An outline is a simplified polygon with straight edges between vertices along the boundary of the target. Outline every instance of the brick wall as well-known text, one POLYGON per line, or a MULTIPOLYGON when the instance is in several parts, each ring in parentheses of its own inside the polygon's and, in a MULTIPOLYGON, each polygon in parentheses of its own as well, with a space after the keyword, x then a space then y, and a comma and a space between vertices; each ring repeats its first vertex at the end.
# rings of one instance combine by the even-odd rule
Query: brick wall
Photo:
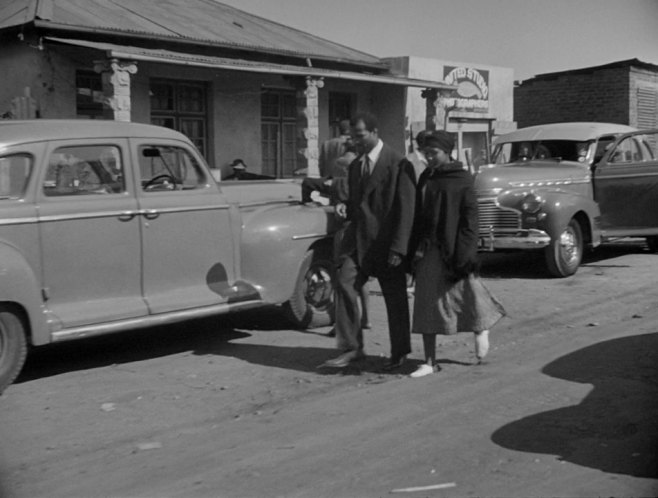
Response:
POLYGON ((629 100, 631 92, 629 67, 618 67, 582 72, 573 72, 542 76, 525 81, 514 89, 514 118, 518 124, 519 128, 539 124, 574 121, 591 121, 630 124, 630 109, 629 100))

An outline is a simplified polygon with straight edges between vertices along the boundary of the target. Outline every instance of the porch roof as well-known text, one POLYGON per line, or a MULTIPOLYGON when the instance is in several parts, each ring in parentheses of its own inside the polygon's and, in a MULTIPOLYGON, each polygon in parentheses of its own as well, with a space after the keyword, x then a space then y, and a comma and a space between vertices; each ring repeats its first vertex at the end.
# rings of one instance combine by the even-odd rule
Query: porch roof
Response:
POLYGON ((333 70, 311 67, 306 67, 282 64, 258 62, 228 58, 223 58, 197 54, 158 49, 121 45, 83 40, 52 37, 44 37, 45 42, 52 42, 98 50, 104 52, 107 57, 126 60, 161 63, 260 73, 265 73, 282 75, 320 77, 347 80, 425 88, 431 88, 447 90, 456 90, 457 86, 447 84, 441 81, 422 80, 389 74, 385 75, 333 70))
POLYGON ((309 58, 318 63, 339 63, 360 66, 379 71, 386 71, 386 64, 378 57, 282 24, 249 13, 214 0, 93 0, 0 0, 0 31, 9 28, 33 25, 41 36, 60 36, 65 38, 82 34, 87 38, 112 37, 125 40, 140 39, 185 45, 194 45, 238 52, 250 52, 256 56, 265 55, 302 59, 309 58))

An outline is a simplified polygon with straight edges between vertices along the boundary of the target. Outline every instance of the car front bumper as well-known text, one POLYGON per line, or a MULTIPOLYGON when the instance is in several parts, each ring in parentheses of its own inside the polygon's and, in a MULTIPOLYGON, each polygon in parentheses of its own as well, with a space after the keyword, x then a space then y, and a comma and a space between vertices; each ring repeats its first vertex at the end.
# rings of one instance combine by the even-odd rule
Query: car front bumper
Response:
POLYGON ((548 246, 551 240, 550 236, 544 231, 535 229, 521 229, 517 230, 492 230, 487 233, 479 233, 479 249, 483 251, 508 250, 521 250, 540 249, 548 246))

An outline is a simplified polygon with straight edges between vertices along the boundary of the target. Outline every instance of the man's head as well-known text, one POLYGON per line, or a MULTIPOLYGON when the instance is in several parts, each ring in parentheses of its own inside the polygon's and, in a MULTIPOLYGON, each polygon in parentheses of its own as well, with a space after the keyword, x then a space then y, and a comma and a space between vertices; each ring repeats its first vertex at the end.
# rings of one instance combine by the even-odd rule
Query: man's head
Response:
POLYGON ((344 119, 346 120, 341 120, 339 123, 339 131, 340 135, 350 135, 351 129, 350 124, 350 120, 348 119, 344 119))
POLYGON ((351 134, 355 144, 359 150, 359 151, 368 152, 376 146, 379 140, 377 122, 375 117, 367 113, 359 113, 352 118, 350 122, 351 128, 351 134))
POLYGON ((438 130, 431 133, 425 137, 423 151, 430 165, 434 164, 439 165, 450 162, 450 156, 454 146, 454 140, 450 134, 442 130, 438 130))

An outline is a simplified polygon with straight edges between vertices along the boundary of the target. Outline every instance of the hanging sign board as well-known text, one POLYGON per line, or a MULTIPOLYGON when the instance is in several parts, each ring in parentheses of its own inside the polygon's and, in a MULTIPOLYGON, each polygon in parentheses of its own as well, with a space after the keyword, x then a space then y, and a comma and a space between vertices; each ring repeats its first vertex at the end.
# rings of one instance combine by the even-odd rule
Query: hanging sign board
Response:
POLYGON ((486 113, 489 109, 489 71, 467 67, 444 66, 444 82, 448 84, 457 86, 457 89, 445 99, 446 107, 455 107, 455 110, 470 112, 479 112, 486 113))

